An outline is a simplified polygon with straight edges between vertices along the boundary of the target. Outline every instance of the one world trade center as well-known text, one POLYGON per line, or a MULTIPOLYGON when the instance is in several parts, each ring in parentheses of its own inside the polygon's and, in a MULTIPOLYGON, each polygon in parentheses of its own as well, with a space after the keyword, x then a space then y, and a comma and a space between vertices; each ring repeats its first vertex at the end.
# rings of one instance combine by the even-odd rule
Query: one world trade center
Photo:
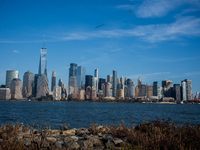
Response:
POLYGON ((47 49, 45 47, 45 38, 44 36, 43 48, 41 48, 40 57, 39 68, 38 75, 45 74, 47 77, 47 49))

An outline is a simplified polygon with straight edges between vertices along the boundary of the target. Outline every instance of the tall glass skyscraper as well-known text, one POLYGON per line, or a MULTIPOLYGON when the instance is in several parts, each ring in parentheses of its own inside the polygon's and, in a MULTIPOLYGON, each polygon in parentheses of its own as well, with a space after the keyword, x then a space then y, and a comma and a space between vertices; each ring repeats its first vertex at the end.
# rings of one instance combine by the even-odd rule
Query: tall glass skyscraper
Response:
POLYGON ((73 63, 70 63, 69 74, 69 79, 71 77, 75 77, 77 73, 77 64, 73 63))
POLYGON ((98 68, 95 68, 94 75, 95 78, 96 76, 96 86, 97 84, 96 88, 96 92, 98 92, 98 68))
POLYGON ((47 77, 47 49, 45 47, 45 40, 44 38, 43 49, 42 47, 40 53, 40 57, 39 68, 38 75, 45 74, 47 77))
POLYGON ((12 70, 7 70, 6 73, 6 87, 9 88, 10 86, 11 81, 15 78, 18 78, 18 71, 12 70))
POLYGON ((84 88, 85 80, 86 68, 83 66, 78 66, 77 69, 77 73, 75 77, 76 77, 78 86, 78 89, 83 89, 84 88))
POLYGON ((117 72, 113 70, 113 97, 116 97, 117 85, 117 72))

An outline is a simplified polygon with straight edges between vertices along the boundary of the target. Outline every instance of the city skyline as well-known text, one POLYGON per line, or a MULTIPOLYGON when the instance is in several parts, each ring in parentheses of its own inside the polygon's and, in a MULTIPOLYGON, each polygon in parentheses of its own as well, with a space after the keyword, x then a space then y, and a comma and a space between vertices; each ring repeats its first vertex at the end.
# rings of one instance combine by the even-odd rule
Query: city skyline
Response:
POLYGON ((86 75, 94 75, 94 69, 98 68, 98 77, 106 79, 107 75, 112 75, 113 70, 117 71, 118 78, 122 75, 133 80, 136 84, 140 76, 142 83, 150 85, 155 81, 158 81, 158 86, 161 86, 161 82, 166 79, 173 81, 173 84, 181 84, 182 80, 187 79, 192 80, 192 93, 200 92, 200 72, 198 68, 200 53, 199 49, 200 33, 200 18, 199 14, 200 6, 200 1, 193 1, 188 2, 184 0, 166 1, 162 0, 158 1, 145 1, 109 1, 96 2, 86 1, 85 4, 81 2, 77 5, 72 2, 63 2, 63 6, 58 2, 49 1, 47 6, 44 2, 30 2, 30 5, 25 1, 18 3, 14 1, 11 5, 7 2, 2 2, 0 11, 3 15, 0 17, 2 21, 1 27, 0 44, 0 54, 1 56, 0 63, 3 64, 0 69, 0 85, 5 84, 6 74, 6 70, 18 70, 21 81, 25 72, 29 70, 35 74, 38 72, 40 48, 42 47, 43 40, 43 36, 46 35, 46 43, 45 47, 48 49, 47 60, 48 58, 47 71, 50 88, 51 84, 51 77, 52 71, 56 71, 57 81, 61 77, 64 83, 68 86, 69 72, 69 63, 75 63, 86 68, 86 75), (35 8, 45 5, 44 11, 34 12, 35 8), (44 13, 44 16, 40 16, 39 13, 44 13), (96 27, 105 23, 105 26, 96 27), (57 10, 59 5, 59 12, 51 10, 57 10), (155 11, 154 7, 160 8, 155 11))

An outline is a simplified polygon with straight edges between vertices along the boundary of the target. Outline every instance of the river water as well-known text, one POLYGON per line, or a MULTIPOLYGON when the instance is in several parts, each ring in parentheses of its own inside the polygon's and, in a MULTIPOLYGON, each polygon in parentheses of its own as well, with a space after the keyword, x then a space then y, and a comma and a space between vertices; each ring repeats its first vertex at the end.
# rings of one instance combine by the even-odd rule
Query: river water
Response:
POLYGON ((130 124, 130 121, 127 120, 127 117, 132 117, 132 123, 136 124, 140 123, 146 119, 149 120, 156 120, 156 118, 162 119, 162 118, 166 119, 171 118, 172 121, 178 124, 182 125, 185 123, 189 122, 193 124, 200 123, 200 105, 196 104, 160 104, 126 103, 106 103, 72 102, 29 102, 7 101, 0 101, 0 125, 10 122, 12 124, 19 122, 19 123, 23 122, 24 125, 35 125, 43 126, 45 123, 53 128, 59 128, 59 125, 71 124, 69 128, 76 128, 87 127, 94 123, 109 125, 113 123, 114 125, 120 124, 122 119, 126 124, 130 124))

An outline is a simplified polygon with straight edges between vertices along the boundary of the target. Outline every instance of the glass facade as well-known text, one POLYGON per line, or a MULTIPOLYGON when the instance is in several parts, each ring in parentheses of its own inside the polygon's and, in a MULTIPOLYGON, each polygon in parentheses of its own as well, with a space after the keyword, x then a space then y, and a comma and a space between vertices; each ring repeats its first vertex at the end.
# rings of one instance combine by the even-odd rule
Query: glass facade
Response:
POLYGON ((117 85, 117 72, 113 70, 113 97, 116 97, 117 85))
POLYGON ((11 81, 15 78, 18 78, 18 71, 12 70, 7 70, 6 73, 6 87, 9 88, 10 86, 11 81))
POLYGON ((92 80, 92 88, 94 88, 97 92, 98 90, 98 78, 97 77, 93 77, 92 80))
POLYGON ((78 89, 83 89, 84 88, 85 80, 86 68, 83 66, 78 66, 77 71, 76 77, 78 86, 78 89))
POLYGON ((186 86, 186 82, 184 81, 182 81, 182 86, 181 84, 182 88, 182 100, 186 101, 187 99, 187 95, 186 86))
POLYGON ((156 81, 154 82, 153 83, 153 96, 158 96, 158 90, 157 92, 158 88, 158 82, 156 81))
POLYGON ((75 77, 77 73, 77 64, 73 63, 70 63, 69 74, 69 79, 71 77, 75 77))
POLYGON ((128 97, 134 98, 135 96, 135 85, 133 84, 128 84, 127 87, 127 93, 128 97))
POLYGON ((41 47, 40 58, 39 69, 38 73, 39 75, 44 74, 47 76, 47 49, 43 47, 42 49, 41 47))

